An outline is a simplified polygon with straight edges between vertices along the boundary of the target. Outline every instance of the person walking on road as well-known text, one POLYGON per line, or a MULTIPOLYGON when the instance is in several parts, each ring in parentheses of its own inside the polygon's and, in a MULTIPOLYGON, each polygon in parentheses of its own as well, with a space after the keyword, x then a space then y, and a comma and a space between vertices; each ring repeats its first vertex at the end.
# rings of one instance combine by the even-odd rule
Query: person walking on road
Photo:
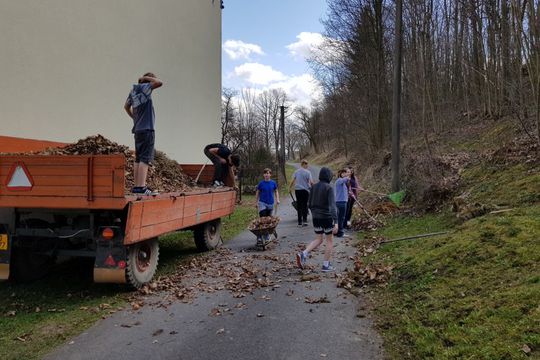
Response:
POLYGON ((350 170, 346 168, 338 171, 338 177, 335 183, 335 196, 336 204, 338 215, 338 231, 336 237, 340 238, 344 236, 345 219, 347 210, 347 204, 349 196, 349 192, 350 170))
POLYGON ((212 162, 214 166, 213 186, 218 187, 225 186, 225 185, 233 187, 234 185, 234 170, 240 166, 240 158, 238 154, 233 154, 231 150, 225 145, 217 143, 207 145, 204 149, 204 153, 212 162))
POLYGON ((149 164, 153 161, 154 157, 155 129, 155 114, 151 95, 153 91, 163 85, 162 81, 157 78, 154 74, 149 72, 138 79, 138 83, 133 86, 124 105, 124 109, 133 120, 134 124, 132 130, 135 140, 134 186, 131 192, 136 194, 153 195, 158 193, 146 187, 146 181, 149 164))
POLYGON ((333 248, 333 236, 338 230, 336 204, 335 199, 334 190, 330 184, 333 176, 332 171, 326 167, 320 169, 319 178, 319 182, 313 186, 309 195, 308 204, 310 210, 311 210, 314 229, 316 235, 315 239, 307 246, 305 250, 295 255, 298 268, 303 269, 305 265, 310 252, 320 246, 323 242, 324 235, 325 245, 324 259, 322 269, 323 273, 335 270, 331 264, 333 248))
POLYGON ((308 210, 308 199, 310 190, 313 184, 314 184, 311 173, 308 169, 308 164, 307 160, 301 160, 301 167, 293 173, 291 183, 289 187, 289 191, 292 191, 293 187, 295 192, 297 202, 297 206, 298 226, 308 226, 307 220, 308 210))
MULTIPOLYGON (((277 183, 273 180, 271 180, 272 170, 266 167, 263 171, 263 175, 264 179, 257 184, 256 197, 256 206, 258 210, 260 218, 261 217, 271 216, 274 209, 274 204, 280 204, 279 193, 277 183)), ((261 238, 258 238, 257 243, 263 242, 261 238)), ((268 237, 264 241, 269 241, 269 234, 268 237)))

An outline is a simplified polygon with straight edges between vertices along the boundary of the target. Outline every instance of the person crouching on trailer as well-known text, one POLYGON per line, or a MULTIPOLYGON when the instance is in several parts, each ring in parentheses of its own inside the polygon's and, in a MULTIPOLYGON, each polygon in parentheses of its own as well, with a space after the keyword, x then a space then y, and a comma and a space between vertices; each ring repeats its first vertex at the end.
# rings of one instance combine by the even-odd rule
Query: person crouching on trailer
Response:
MULTIPOLYGON (((277 183, 271 179, 272 171, 268 168, 263 169, 263 175, 264 179, 257 184, 256 195, 256 206, 258 210, 260 217, 271 216, 274 209, 274 203, 279 204, 279 193, 277 183)), ((262 238, 258 238, 257 243, 262 242, 262 238)), ((267 235, 265 240, 269 240, 269 235, 267 235)))

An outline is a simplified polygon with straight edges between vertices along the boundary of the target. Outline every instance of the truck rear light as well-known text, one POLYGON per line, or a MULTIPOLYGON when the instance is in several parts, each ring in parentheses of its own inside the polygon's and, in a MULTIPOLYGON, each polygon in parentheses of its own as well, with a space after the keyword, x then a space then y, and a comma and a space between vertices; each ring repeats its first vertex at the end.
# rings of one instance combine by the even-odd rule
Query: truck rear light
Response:
POLYGON ((122 260, 120 260, 117 264, 118 268, 123 269, 126 267, 126 262, 122 260))
POLYGON ((114 230, 110 228, 105 228, 102 233, 102 237, 105 239, 109 240, 113 238, 114 236, 114 230))
POLYGON ((116 266, 116 263, 113 257, 111 256, 113 255, 109 255, 106 259, 104 263, 105 263, 105 265, 113 267, 116 266))

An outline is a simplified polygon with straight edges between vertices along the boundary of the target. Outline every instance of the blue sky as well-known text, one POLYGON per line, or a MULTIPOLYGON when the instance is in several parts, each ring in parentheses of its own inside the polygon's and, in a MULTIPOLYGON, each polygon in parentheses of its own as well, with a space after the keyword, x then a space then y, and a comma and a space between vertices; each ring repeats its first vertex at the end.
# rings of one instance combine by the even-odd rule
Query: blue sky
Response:
POLYGON ((225 9, 222 14, 222 64, 223 86, 237 89, 250 88, 261 90, 280 87, 284 89, 296 103, 308 104, 311 97, 321 96, 316 82, 311 76, 305 59, 322 39, 323 26, 319 20, 326 14, 326 0, 224 0, 225 9))

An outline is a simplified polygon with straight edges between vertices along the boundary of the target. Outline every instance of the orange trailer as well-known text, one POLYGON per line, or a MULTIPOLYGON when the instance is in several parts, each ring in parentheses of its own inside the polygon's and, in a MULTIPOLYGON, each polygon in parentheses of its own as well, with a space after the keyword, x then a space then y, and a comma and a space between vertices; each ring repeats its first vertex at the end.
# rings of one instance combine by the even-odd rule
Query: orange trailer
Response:
MULTIPOLYGON (((231 188, 201 188, 188 192, 165 193, 154 196, 125 195, 125 157, 121 155, 70 156, 36 155, 0 155, 0 280, 12 277, 27 279, 42 276, 59 255, 92 258, 94 263, 94 281, 100 282, 128 283, 137 288, 151 280, 157 267, 159 251, 158 236, 180 230, 193 230, 196 246, 201 250, 211 250, 220 244, 221 217, 231 214, 235 208, 236 192, 231 188)), ((184 165, 182 170, 192 177, 197 177, 202 165, 184 165)), ((212 166, 206 166, 200 177, 202 183, 210 183, 213 170, 212 166)))

